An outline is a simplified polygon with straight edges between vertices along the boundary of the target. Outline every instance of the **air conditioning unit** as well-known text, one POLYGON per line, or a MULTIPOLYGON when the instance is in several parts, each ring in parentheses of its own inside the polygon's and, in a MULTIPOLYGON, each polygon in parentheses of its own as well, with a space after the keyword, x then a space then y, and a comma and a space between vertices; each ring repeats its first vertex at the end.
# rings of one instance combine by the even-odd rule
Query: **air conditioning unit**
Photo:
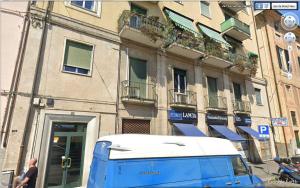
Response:
POLYGON ((175 93, 175 99, 174 97, 175 101, 174 102, 176 103, 187 104, 188 100, 187 102, 187 95, 182 93, 175 93))

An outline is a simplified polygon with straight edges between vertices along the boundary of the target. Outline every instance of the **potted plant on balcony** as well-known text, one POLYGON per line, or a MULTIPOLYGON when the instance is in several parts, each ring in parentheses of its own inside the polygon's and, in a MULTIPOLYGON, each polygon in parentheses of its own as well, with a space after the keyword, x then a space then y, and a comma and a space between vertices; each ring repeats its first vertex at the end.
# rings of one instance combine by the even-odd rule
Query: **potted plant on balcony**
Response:
POLYGON ((258 55, 254 53, 250 52, 249 51, 248 56, 249 62, 248 62, 246 66, 247 66, 247 67, 250 71, 250 76, 253 77, 256 75, 258 66, 257 64, 258 62, 258 55))
POLYGON ((163 32, 163 28, 161 24, 159 22, 159 17, 155 16, 150 16, 146 18, 145 17, 140 28, 141 32, 145 35, 149 37, 153 42, 155 42, 159 39, 162 39, 164 37, 163 32))

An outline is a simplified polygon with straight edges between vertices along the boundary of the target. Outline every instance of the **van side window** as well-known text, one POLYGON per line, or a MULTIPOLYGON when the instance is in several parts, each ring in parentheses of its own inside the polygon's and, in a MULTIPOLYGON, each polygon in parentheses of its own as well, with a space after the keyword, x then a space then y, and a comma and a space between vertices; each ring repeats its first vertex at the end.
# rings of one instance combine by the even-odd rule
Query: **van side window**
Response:
POLYGON ((204 179, 214 178, 221 177, 230 176, 229 169, 228 171, 227 159, 222 157, 218 158, 219 157, 208 158, 204 157, 206 158, 200 158, 199 160, 200 168, 203 169, 207 169, 205 170, 201 170, 201 177, 204 179))
POLYGON ((234 173, 235 176, 247 175, 248 173, 247 169, 244 164, 240 158, 241 157, 234 157, 231 159, 234 173))

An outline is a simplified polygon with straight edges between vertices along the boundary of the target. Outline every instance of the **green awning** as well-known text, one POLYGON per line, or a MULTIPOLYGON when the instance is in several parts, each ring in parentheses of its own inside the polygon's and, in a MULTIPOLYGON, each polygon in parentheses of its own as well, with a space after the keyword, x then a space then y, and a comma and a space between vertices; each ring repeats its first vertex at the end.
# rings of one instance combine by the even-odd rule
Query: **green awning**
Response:
POLYGON ((223 38, 221 34, 209 28, 199 24, 199 26, 202 32, 209 37, 217 42, 221 43, 227 46, 227 47, 231 47, 231 45, 223 38))
POLYGON ((169 18, 173 21, 175 25, 185 30, 187 30, 198 33, 194 26, 193 21, 178 14, 170 10, 166 9, 165 8, 165 12, 169 18))

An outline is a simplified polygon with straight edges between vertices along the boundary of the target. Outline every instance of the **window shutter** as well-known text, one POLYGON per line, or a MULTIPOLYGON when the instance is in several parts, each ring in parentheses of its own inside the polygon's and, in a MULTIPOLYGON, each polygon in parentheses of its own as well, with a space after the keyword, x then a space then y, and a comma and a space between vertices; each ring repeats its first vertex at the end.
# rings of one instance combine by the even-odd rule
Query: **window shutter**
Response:
POLYGON ((205 2, 202 2, 201 0, 201 14, 209 17, 210 16, 209 7, 209 3, 205 2))
POLYGON ((90 67, 92 55, 93 46, 88 45, 80 43, 73 41, 67 40, 66 43, 64 59, 64 65, 80 68, 90 70, 90 67))

